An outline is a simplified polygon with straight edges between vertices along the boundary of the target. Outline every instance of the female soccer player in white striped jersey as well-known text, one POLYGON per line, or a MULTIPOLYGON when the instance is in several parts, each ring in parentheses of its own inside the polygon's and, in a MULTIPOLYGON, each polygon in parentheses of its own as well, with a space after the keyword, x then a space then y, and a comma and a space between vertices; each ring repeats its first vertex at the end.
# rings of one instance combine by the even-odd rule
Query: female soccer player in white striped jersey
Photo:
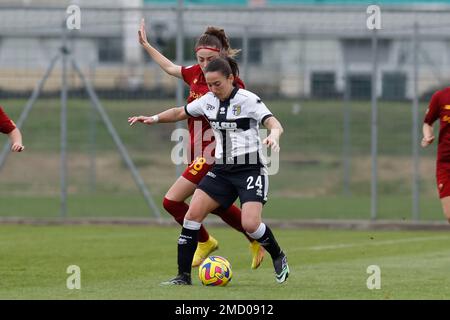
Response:
POLYGON ((199 184, 192 198, 178 242, 178 276, 161 284, 170 285, 191 285, 191 264, 197 245, 198 233, 202 222, 208 213, 220 206, 227 208, 239 197, 242 207, 242 225, 249 236, 259 242, 272 257, 277 283, 283 283, 288 278, 289 270, 286 256, 279 246, 270 228, 263 223, 261 217, 263 204, 267 201, 268 181, 267 171, 262 159, 261 152, 262 148, 258 130, 260 123, 270 130, 270 135, 261 143, 269 145, 274 151, 279 151, 279 138, 283 130, 281 124, 271 113, 258 96, 246 90, 233 86, 233 68, 238 68, 233 59, 215 58, 205 69, 205 76, 210 92, 181 108, 172 108, 152 117, 134 116, 128 119, 130 125, 140 122, 150 125, 159 122, 163 123, 180 121, 192 117, 205 116, 210 123, 216 139, 215 164, 199 184))
MULTIPOLYGON (((210 61, 220 56, 234 57, 239 51, 231 48, 228 37, 223 29, 210 26, 205 31, 198 39, 195 46, 195 55, 198 63, 188 67, 177 65, 172 62, 150 45, 147 39, 144 20, 142 20, 139 32, 139 41, 149 55, 166 73, 183 80, 190 87, 187 103, 194 101, 209 92, 203 71, 210 61)), ((187 122, 190 138, 190 163, 182 174, 171 186, 164 197, 163 206, 174 218, 181 226, 189 207, 186 201, 194 192, 197 186, 209 170, 214 164, 204 160, 212 154, 211 147, 214 146, 214 139, 210 140, 205 138, 205 132, 210 130, 209 122, 202 117, 189 117, 187 122), (195 130, 199 124, 201 129, 195 130), (196 152, 196 145, 200 146, 196 152), (205 150, 211 151, 207 155, 205 150)), ((255 269, 259 267, 264 257, 265 252, 258 242, 250 238, 242 227, 241 218, 241 211, 235 204, 227 208, 218 208, 212 213, 216 214, 225 222, 236 230, 243 233, 250 242, 250 248, 252 255, 251 269, 255 269)), ((198 236, 198 245, 193 260, 192 267, 199 266, 212 252, 218 248, 218 242, 206 229, 202 224, 198 236)), ((236 87, 245 88, 244 84, 236 73, 234 79, 236 87)))

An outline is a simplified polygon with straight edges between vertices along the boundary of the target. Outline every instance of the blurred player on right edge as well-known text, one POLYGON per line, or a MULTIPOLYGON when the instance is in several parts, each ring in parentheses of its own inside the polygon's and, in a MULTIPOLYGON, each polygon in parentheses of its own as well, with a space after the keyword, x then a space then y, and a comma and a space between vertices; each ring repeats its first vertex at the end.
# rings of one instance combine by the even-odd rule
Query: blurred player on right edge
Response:
POLYGON ((450 86, 434 93, 429 104, 425 117, 423 127, 423 138, 421 142, 421 147, 426 147, 434 141, 435 137, 433 131, 433 124, 438 118, 440 123, 437 155, 436 164, 436 174, 437 186, 444 214, 450 224, 450 86))

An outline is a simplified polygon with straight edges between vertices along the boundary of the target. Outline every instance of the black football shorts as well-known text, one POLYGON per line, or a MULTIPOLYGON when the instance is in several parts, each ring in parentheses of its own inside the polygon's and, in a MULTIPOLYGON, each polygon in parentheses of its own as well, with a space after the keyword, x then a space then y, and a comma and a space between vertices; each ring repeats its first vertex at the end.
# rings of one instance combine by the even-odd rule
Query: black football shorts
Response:
POLYGON ((198 188, 203 191, 220 204, 222 208, 226 209, 230 207, 235 201, 239 197, 241 204, 251 201, 258 202, 265 204, 267 200, 269 182, 266 168, 256 165, 240 164, 232 165, 223 165, 215 164, 213 167, 199 183, 198 188))

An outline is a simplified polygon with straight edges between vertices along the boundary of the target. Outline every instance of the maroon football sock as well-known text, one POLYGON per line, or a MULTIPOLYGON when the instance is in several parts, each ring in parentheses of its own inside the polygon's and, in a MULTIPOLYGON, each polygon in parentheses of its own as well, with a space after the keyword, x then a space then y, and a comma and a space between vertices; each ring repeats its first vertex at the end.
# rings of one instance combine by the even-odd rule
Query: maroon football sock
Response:
MULTIPOLYGON (((163 205, 167 212, 169 212, 174 218, 176 222, 182 226, 183 226, 183 224, 184 218, 189 208, 189 206, 184 202, 179 202, 170 200, 166 198, 164 198, 163 203, 163 205)), ((209 238, 209 234, 203 225, 202 225, 199 231, 198 236, 198 241, 201 242, 206 242, 209 238)))
POLYGON ((248 235, 245 231, 242 226, 242 219, 241 210, 233 204, 232 206, 225 210, 221 208, 216 209, 212 213, 219 215, 222 220, 235 229, 240 232, 244 234, 247 239, 251 242, 255 240, 248 236, 248 235))

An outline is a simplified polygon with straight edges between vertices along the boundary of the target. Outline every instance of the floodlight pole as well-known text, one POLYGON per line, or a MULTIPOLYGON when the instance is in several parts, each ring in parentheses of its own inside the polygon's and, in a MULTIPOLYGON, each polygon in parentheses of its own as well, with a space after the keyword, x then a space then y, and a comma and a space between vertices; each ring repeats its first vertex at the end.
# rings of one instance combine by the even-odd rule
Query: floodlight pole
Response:
POLYGON ((349 66, 349 62, 344 52, 344 68, 343 66, 344 74, 344 83, 343 106, 343 155, 343 196, 350 196, 351 194, 350 188, 351 180, 351 118, 350 91, 349 66))
MULTIPOLYGON (((178 65, 184 65, 184 37, 183 6, 183 0, 178 0, 177 13, 177 22, 176 45, 176 60, 178 65)), ((178 106, 182 106, 184 103, 184 85, 183 80, 179 79, 177 80, 176 95, 176 102, 178 106)), ((176 176, 180 177, 183 171, 183 167, 181 163, 176 166, 176 176)), ((181 122, 176 122, 176 128, 180 129, 183 127, 181 122)))
POLYGON ((67 159, 67 93, 68 89, 67 80, 67 66, 69 50, 67 46, 67 32, 66 25, 64 22, 62 29, 62 45, 61 49, 62 59, 61 91, 61 107, 60 120, 61 124, 60 141, 60 185, 61 189, 60 194, 60 216, 64 219, 67 215, 67 174, 68 170, 67 159))
POLYGON ((243 75, 242 80, 243 78, 245 84, 246 82, 247 84, 249 71, 248 69, 249 49, 249 38, 250 26, 245 24, 243 32, 242 49, 242 63, 243 75))
POLYGON ((419 63, 418 58, 419 44, 418 40, 419 32, 419 25, 416 21, 414 25, 413 44, 413 75, 414 89, 412 109, 412 153, 413 165, 412 206, 412 218, 414 221, 418 221, 420 217, 420 167, 419 146, 420 140, 419 135, 419 121, 418 81, 419 63))
POLYGON ((371 90, 371 107, 372 111, 371 124, 371 160, 372 164, 371 185, 371 220, 376 220, 378 213, 378 165, 377 161, 378 151, 378 115, 377 92, 377 82, 378 62, 377 58, 378 46, 377 29, 373 29, 372 34, 372 67, 371 90))

